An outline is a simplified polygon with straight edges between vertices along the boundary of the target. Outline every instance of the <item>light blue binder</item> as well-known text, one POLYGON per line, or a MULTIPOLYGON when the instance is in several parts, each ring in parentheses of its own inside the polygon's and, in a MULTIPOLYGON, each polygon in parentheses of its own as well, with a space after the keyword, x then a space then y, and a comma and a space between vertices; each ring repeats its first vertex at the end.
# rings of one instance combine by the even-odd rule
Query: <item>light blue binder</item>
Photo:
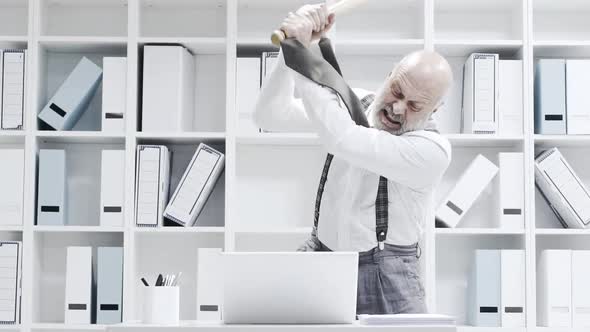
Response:
POLYGON ((123 277, 123 247, 99 247, 97 250, 97 287, 96 324, 113 324, 122 322, 122 299, 123 277))
POLYGON ((536 64, 535 70, 534 91, 535 125, 535 133, 549 135, 566 135, 566 90, 565 59, 540 59, 536 64))
POLYGON ((501 255, 499 250, 476 250, 474 256, 469 284, 469 292, 468 311, 470 324, 474 326, 491 327, 501 327, 501 314, 500 310, 501 304, 501 255))
POLYGON ((47 104, 39 114, 38 117, 55 130, 70 130, 76 123, 87 108, 89 103, 96 91, 102 79, 102 69, 85 57, 83 57, 47 104))
POLYGON ((65 214, 67 196, 66 191, 66 155, 65 150, 49 150, 43 149, 39 151, 39 160, 37 212, 37 225, 66 225, 66 212, 65 214))

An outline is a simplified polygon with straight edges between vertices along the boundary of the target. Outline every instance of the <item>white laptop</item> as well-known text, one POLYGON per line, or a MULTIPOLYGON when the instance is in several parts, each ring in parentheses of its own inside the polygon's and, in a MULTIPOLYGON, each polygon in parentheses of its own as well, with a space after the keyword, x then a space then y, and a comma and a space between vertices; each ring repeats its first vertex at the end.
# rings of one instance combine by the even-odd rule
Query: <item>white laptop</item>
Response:
POLYGON ((227 324, 348 324, 354 322, 356 313, 358 262, 358 252, 305 252, 261 253, 232 252, 223 254, 224 277, 223 321, 227 324))

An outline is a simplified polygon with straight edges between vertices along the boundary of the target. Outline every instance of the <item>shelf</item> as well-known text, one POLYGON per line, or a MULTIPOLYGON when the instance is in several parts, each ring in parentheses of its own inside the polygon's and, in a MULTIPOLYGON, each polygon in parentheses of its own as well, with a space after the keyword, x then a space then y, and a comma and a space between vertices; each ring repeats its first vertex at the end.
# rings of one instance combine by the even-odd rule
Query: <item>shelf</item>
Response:
POLYGON ((44 226, 34 225, 33 228, 34 232, 39 233, 120 233, 124 232, 124 227, 116 227, 94 226, 79 226, 75 225, 61 226, 44 226))
POLYGON ((36 131, 35 135, 37 137, 45 142, 58 143, 90 143, 113 144, 122 144, 125 140, 124 134, 115 134, 98 131, 36 131))
POLYGON ((91 331, 103 331, 107 329, 107 325, 93 324, 84 325, 80 324, 74 324, 52 323, 34 323, 31 327, 32 330, 48 330, 63 331, 67 331, 71 330, 76 331, 86 330, 91 331))
POLYGON ((424 48, 424 39, 402 39, 398 40, 386 39, 339 39, 335 38, 332 41, 336 53, 340 55, 405 55, 413 51, 419 50, 424 48))
POLYGON ((226 134, 223 132, 179 132, 181 133, 165 132, 160 133, 158 132, 138 132, 135 134, 137 139, 144 143, 151 141, 163 143, 192 143, 196 141, 213 142, 223 142, 226 138, 226 134))
POLYGON ((527 329, 523 327, 524 328, 512 328, 500 327, 502 328, 496 327, 485 327, 465 326, 457 326, 457 332, 523 332, 527 331, 527 329))
POLYGON ((443 134, 450 142, 454 147, 510 147, 519 145, 524 143, 524 136, 500 136, 496 135, 464 134, 443 134))
POLYGON ((558 147, 583 147, 585 148, 590 147, 590 135, 534 135, 534 140, 536 147, 540 147, 549 148, 557 146, 558 147))
POLYGON ((589 236, 590 234, 590 229, 575 229, 553 228, 543 228, 539 229, 539 228, 534 231, 538 235, 545 235, 549 236, 553 235, 560 236, 558 235, 579 236, 589 236))
POLYGON ((225 227, 202 227, 198 226, 196 227, 160 227, 156 228, 146 227, 134 227, 134 232, 138 233, 161 234, 185 234, 206 233, 225 234, 225 227))
POLYGON ((103 52, 111 50, 116 51, 127 48, 127 37, 96 37, 74 36, 43 36, 38 39, 40 43, 47 50, 52 51, 72 53, 86 52, 88 53, 103 52))
POLYGON ((22 130, 0 130, 0 144, 5 144, 24 143, 26 132, 22 130))
POLYGON ((447 56, 462 56, 466 57, 475 52, 488 52, 499 53, 501 57, 511 57, 523 47, 523 40, 460 40, 438 39, 440 40, 435 40, 434 45, 435 50, 447 56))
POLYGON ((435 234, 443 236, 457 236, 480 235, 525 235, 525 229, 519 230, 511 230, 492 228, 435 228, 435 234))
POLYGON ((218 37, 200 38, 198 37, 192 38, 156 37, 143 37, 138 39, 141 45, 150 44, 181 44, 187 48, 194 54, 224 54, 226 50, 226 38, 218 37))
POLYGON ((261 230, 253 229, 249 230, 245 229, 239 229, 235 230, 235 234, 242 234, 246 235, 253 234, 294 234, 298 235, 303 234, 310 234, 312 230, 312 227, 295 227, 291 228, 282 228, 284 229, 279 228, 271 229, 273 228, 267 229, 259 229, 261 230))
POLYGON ((22 225, 0 225, 0 232, 22 232, 24 228, 22 225))

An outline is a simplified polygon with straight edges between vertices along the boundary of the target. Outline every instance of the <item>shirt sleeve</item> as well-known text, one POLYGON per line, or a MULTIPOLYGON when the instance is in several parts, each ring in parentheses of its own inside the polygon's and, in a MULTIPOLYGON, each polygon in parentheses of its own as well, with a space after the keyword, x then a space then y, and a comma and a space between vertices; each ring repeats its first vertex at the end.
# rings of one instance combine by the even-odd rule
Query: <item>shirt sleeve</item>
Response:
POLYGON ((265 130, 283 132, 311 132, 312 128, 305 111, 301 99, 294 97, 294 84, 293 71, 286 66, 281 50, 279 51, 278 60, 276 65, 268 78, 263 85, 255 106, 254 115, 254 120, 257 125, 265 130))
POLYGON ((438 181, 450 163, 450 154, 440 145, 427 136, 409 133, 399 136, 393 135, 385 131, 356 125, 350 116, 345 106, 341 106, 339 98, 332 90, 322 87, 299 74, 293 72, 294 77, 297 87, 301 93, 303 103, 309 119, 327 150, 335 156, 356 166, 386 177, 390 180, 417 190, 423 190, 432 186, 438 181))

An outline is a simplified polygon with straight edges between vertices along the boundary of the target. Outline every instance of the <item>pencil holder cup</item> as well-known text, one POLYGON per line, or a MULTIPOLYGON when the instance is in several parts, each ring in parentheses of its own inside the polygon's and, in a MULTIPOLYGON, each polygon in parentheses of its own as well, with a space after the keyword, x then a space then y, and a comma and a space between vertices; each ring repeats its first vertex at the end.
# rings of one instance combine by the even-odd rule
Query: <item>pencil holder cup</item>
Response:
POLYGON ((143 323, 147 324, 168 325, 179 325, 179 286, 153 286, 151 287, 146 287, 145 292, 143 312, 143 323))

